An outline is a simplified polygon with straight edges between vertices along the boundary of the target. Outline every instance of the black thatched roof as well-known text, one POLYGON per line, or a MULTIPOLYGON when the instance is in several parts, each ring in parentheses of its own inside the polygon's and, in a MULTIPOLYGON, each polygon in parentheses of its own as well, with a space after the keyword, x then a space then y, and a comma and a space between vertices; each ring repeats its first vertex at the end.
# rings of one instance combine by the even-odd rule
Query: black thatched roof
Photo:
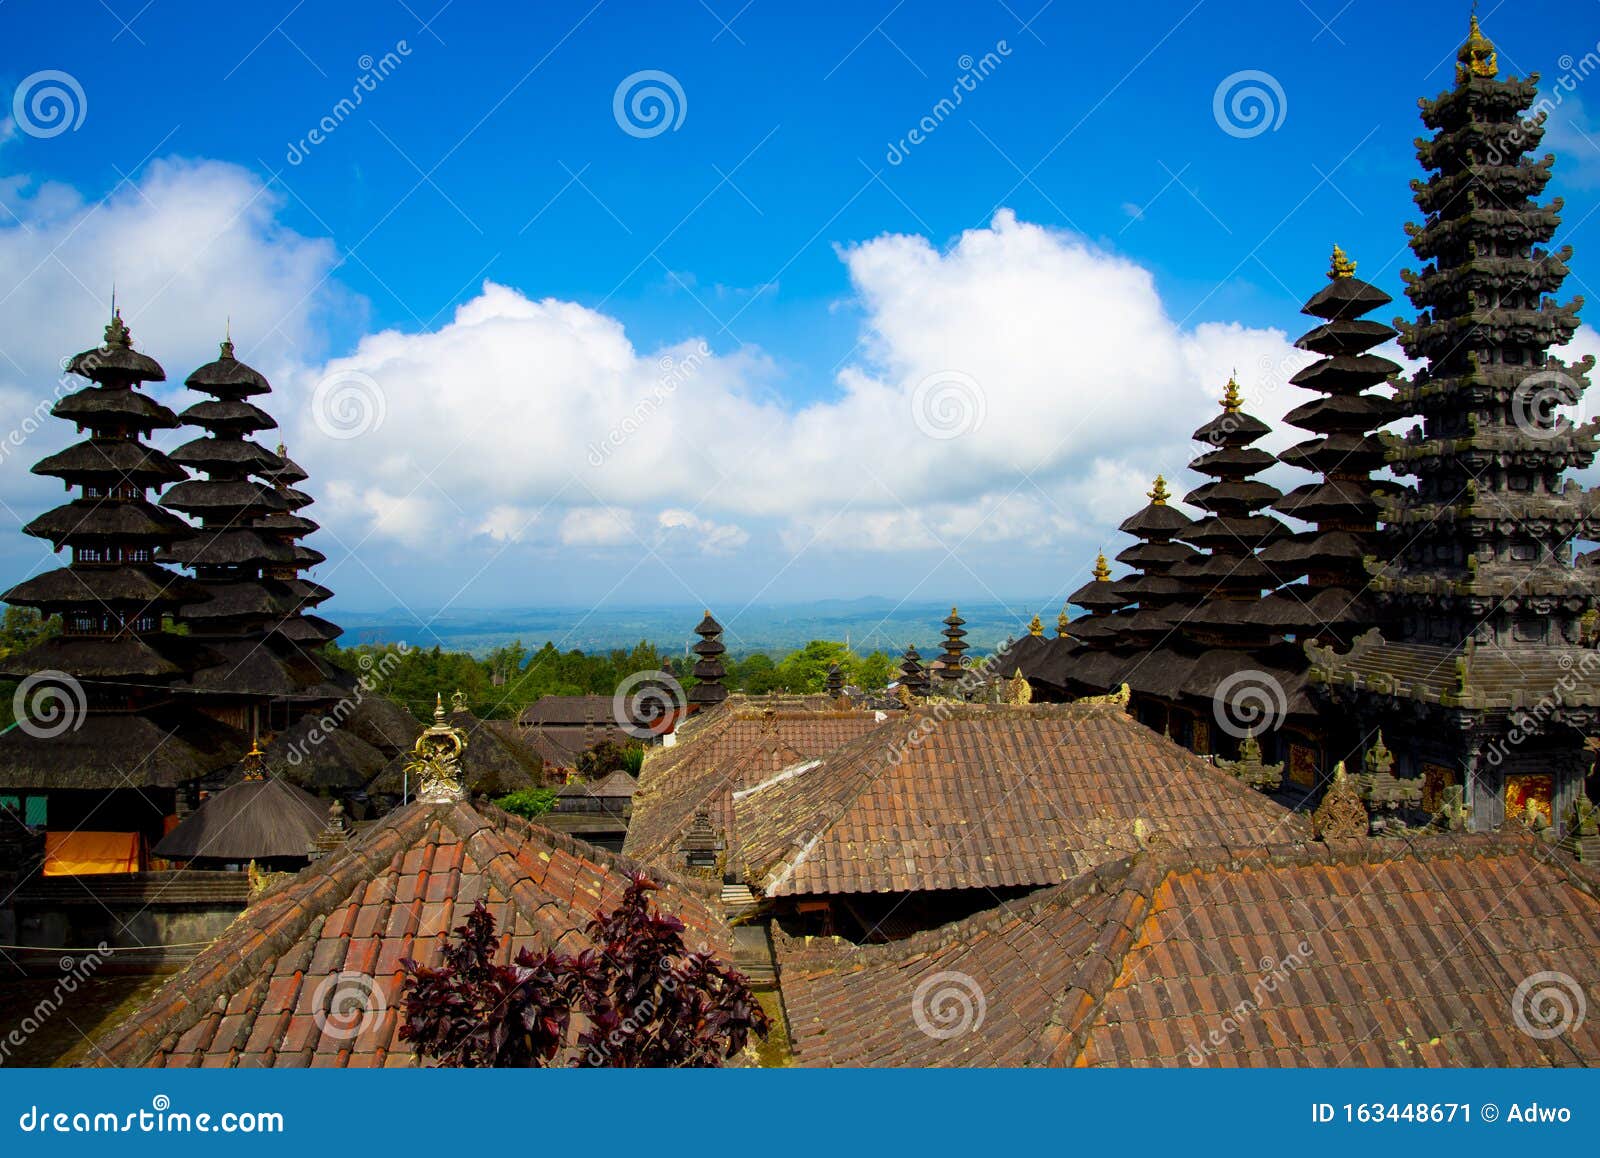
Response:
POLYGON ((312 841, 326 827, 328 802, 270 775, 263 779, 247 779, 213 795, 167 835, 151 850, 159 857, 180 860, 216 860, 240 863, 256 860, 305 858, 312 841))
POLYGON ((217 623, 238 618, 268 618, 290 614, 299 606, 298 600, 279 583, 271 580, 246 580, 224 581, 204 581, 201 595, 193 601, 183 603, 181 616, 184 621, 202 624, 217 623))
POLYGON ((185 566, 206 565, 239 565, 249 563, 293 563, 296 557, 293 547, 274 536, 268 537, 251 528, 230 528, 219 530, 203 529, 158 551, 157 558, 161 561, 185 566))
POLYGON ((120 425, 145 432, 157 429, 171 429, 181 425, 177 415, 170 409, 147 395, 124 386, 90 386, 63 397, 51 409, 51 415, 90 429, 120 425))
POLYGON ((162 495, 160 506, 197 515, 226 515, 236 511, 257 510, 271 511, 284 509, 285 503, 272 489, 254 481, 231 481, 193 479, 173 485, 162 495))
MULTIPOLYGON (((402 750, 409 750, 423 727, 408 709, 382 695, 364 694, 346 719, 343 726, 362 740, 389 755, 402 750)), ((351 689, 355 686, 352 676, 348 682, 351 689)), ((356 698, 353 689, 349 697, 356 698)))
POLYGON ((5 602, 44 609, 58 609, 86 604, 157 609, 189 600, 204 600, 207 591, 198 583, 153 564, 125 563, 110 567, 84 566, 58 568, 23 581, 0 596, 5 602))
POLYGON ((296 614, 287 617, 273 625, 273 630, 291 640, 306 646, 316 646, 333 641, 343 634, 343 628, 319 616, 307 614, 296 614))
POLYGON ((0 659, 0 676, 22 678, 39 671, 66 671, 85 682, 151 679, 164 680, 181 674, 201 664, 217 662, 222 658, 201 640, 170 633, 158 633, 144 636, 125 635, 114 638, 59 635, 43 641, 28 650, 0 659))
POLYGON ((15 790, 119 789, 133 787, 169 787, 201 777, 239 761, 248 745, 243 734, 203 715, 178 707, 162 707, 135 715, 88 713, 76 727, 47 738, 37 738, 17 727, 0 735, 0 788, 15 790))
POLYGON ((128 500, 105 498, 80 498, 41 514, 24 526, 23 532, 34 537, 50 539, 58 548, 64 544, 95 539, 111 539, 160 541, 192 533, 193 527, 182 519, 145 500, 128 500))
POLYGON ((33 466, 31 473, 74 481, 92 481, 98 478, 108 478, 144 486, 152 486, 187 478, 187 473, 163 452, 126 438, 108 437, 85 440, 44 458, 33 466))
POLYGON ((268 634, 263 638, 241 639, 207 639, 207 643, 221 657, 222 662, 195 670, 182 686, 209 693, 255 695, 317 703, 332 703, 344 697, 344 691, 324 668, 322 661, 276 634, 268 634))
POLYGON ((1391 297, 1371 284, 1354 277, 1343 277, 1333 280, 1307 302, 1301 311, 1307 315, 1328 320, 1354 319, 1392 301, 1391 297))
POLYGON ((1297 348, 1327 356, 1361 352, 1397 336, 1397 331, 1385 324, 1372 321, 1352 319, 1328 322, 1311 330, 1295 342, 1297 348))
POLYGON ((237 436, 212 437, 207 436, 188 441, 172 452, 172 460, 191 468, 210 471, 217 467, 256 470, 270 466, 277 461, 276 456, 253 441, 237 436))
POLYGON ((227 397, 243 397, 267 393, 272 388, 264 376, 254 369, 233 356, 233 343, 229 340, 221 343, 221 354, 219 358, 196 369, 186 380, 186 385, 194 389, 227 397))
POLYGON ((275 734, 265 748, 266 763, 282 778, 307 789, 331 792, 362 790, 388 762, 384 754, 360 738, 331 716, 306 716, 285 731, 275 734))
POLYGON ((144 382, 153 381, 165 381, 164 369, 153 359, 132 349, 130 344, 105 345, 78 353, 71 358, 67 366, 67 371, 97 381, 144 382))
POLYGON ((183 422, 214 431, 227 431, 231 433, 244 433, 276 428, 278 424, 269 414, 253 404, 241 400, 225 399, 203 401, 187 408, 178 416, 183 422))

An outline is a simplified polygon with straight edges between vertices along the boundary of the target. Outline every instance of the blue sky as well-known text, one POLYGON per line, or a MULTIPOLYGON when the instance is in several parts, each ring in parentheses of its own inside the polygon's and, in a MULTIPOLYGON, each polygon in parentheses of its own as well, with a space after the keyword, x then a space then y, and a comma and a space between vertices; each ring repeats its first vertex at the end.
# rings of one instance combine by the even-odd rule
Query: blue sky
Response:
MULTIPOLYGON (((29 332, 35 312, 82 336, 52 359, 94 342, 114 276, 139 340, 176 378, 207 355, 197 335, 231 312, 236 337, 281 388, 275 411, 310 461, 335 587, 348 607, 419 606, 701 598, 722 602, 867 594, 1056 599, 1076 585, 1155 468, 1178 474, 1230 360, 1267 366, 1304 327, 1296 309, 1317 287, 1333 240, 1359 258, 1362 274, 1399 297, 1420 97, 1445 89, 1470 10, 1465 3, 1155 3, 1134 8, 1016 0, 963 3, 586 2, 507 6, 431 0, 220 6, 161 0, 12 0, 0 10, 8 93, 39 70, 67 71, 83 91, 82 124, 50 137, 7 129, 0 241, 10 234, 10 321, 0 331, 13 424, 53 373, 29 332), (673 438, 609 490, 583 479, 576 494, 541 475, 490 497, 481 471, 430 476, 447 494, 428 511, 411 510, 383 473, 424 475, 432 400, 410 394, 453 351, 462 385, 443 372, 431 389, 491 413, 491 440, 448 451, 521 469, 515 428, 550 425, 551 396, 586 390, 582 357, 650 363, 701 339, 717 369, 677 393, 673 438), (796 478, 847 473, 858 460, 813 452, 815 440, 860 433, 842 394, 911 389, 924 373, 913 346, 937 344, 964 316, 984 319, 992 343, 1039 347, 1043 365, 964 350, 958 371, 986 391, 985 439, 1002 444, 1033 422, 1074 422, 1051 383, 1084 400, 1118 392, 1155 345, 1196 380, 1130 387, 1129 403, 1064 453, 1017 454, 970 439, 859 442, 876 489, 848 503, 826 489, 785 501, 782 469, 735 473, 708 499, 665 480, 711 473, 770 419, 796 478), (1006 294, 1059 293, 1062 311, 1127 291, 1161 334, 1103 322, 1064 347, 1047 349, 1035 322, 1004 326, 1006 294), (299 414, 331 368, 369 372, 384 389, 385 430, 355 439, 320 440, 299 414), (480 367, 477 341, 523 310, 522 302, 559 301, 621 328, 582 354, 551 353, 532 332, 480 367), (613 113, 619 82, 645 69, 669 74, 682 94, 680 124, 655 136, 626 132, 613 113), (1267 74, 1274 128, 1226 132, 1214 113, 1219 84, 1243 71, 1267 74), (392 64, 319 144, 306 138, 388 53, 392 64), (495 318, 450 344, 426 342, 475 301, 495 318), (233 208, 184 235, 185 195, 233 208), (637 505, 617 533, 590 533, 595 509, 637 505), (1022 476, 1031 507, 993 515, 1022 476), (928 115, 936 126, 891 161, 888 155, 928 115), (194 277, 196 265, 213 279, 184 296, 165 284, 194 277), (141 267, 165 263, 180 273, 143 285, 141 267), (525 515, 548 536, 495 530, 525 515), (485 280, 517 296, 490 310, 485 280), (130 224, 80 243, 121 211, 130 224), (960 107, 935 112, 967 76, 960 107), (929 523, 930 536, 902 535, 904 521, 929 523), (517 378, 485 396, 481 377, 517 378), (997 210, 1022 231, 996 234, 997 210), (705 431, 726 420, 729 448, 705 431)), ((1481 7, 1505 70, 1556 78, 1600 41, 1600 8, 1536 2, 1481 7)), ((1555 193, 1567 197, 1575 292, 1594 277, 1588 242, 1600 152, 1589 140, 1581 80, 1561 108, 1555 193)), ((32 446, 0 474, 0 493, 24 520, 49 496, 24 476, 32 446)), ((637 380, 602 395, 613 413, 561 435, 586 444, 610 427, 637 380)), ((23 572, 43 565, 36 548, 10 531, 1 561, 23 572)), ((40 431, 40 454, 66 438, 40 431)))

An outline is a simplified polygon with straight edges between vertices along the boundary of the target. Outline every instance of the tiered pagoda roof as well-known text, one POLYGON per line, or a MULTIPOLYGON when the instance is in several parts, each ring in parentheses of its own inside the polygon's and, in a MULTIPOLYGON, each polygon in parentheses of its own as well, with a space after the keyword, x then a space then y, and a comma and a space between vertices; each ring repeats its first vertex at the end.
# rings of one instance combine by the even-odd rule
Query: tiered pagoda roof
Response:
POLYGON ((948 685, 952 685, 963 677, 964 658, 963 654, 971 646, 965 642, 966 631, 964 629, 965 620, 961 618, 957 608, 953 606, 950 615, 944 619, 945 628, 943 635, 945 640, 944 651, 940 658, 942 663, 939 675, 948 685))
POLYGON ((1581 300, 1558 302, 1571 248, 1545 249, 1560 221, 1561 200, 1537 201, 1551 176, 1551 160, 1525 157, 1543 138, 1544 113, 1531 116, 1537 78, 1499 77, 1495 52, 1474 18, 1449 91, 1421 103, 1421 117, 1432 136, 1417 141, 1417 156, 1429 176, 1411 184, 1424 221, 1406 227, 1422 271, 1403 273, 1416 321, 1396 320, 1403 350, 1426 365, 1396 390, 1399 410, 1422 420, 1401 439, 1387 439, 1391 469, 1417 481, 1379 512, 1401 547, 1393 561, 1376 567, 1371 589, 1386 615, 1383 638, 1372 632, 1348 657, 1319 649, 1313 673, 1359 710, 1387 720, 1405 773, 1450 776, 1469 790, 1474 825, 1493 826, 1518 808, 1526 777, 1540 778, 1553 815, 1565 816, 1581 794, 1586 758, 1581 735, 1600 724, 1600 689, 1590 672, 1587 624, 1599 608, 1595 572, 1573 566, 1573 542, 1595 538, 1592 499, 1564 474, 1594 462, 1600 423, 1574 425, 1559 410, 1582 399, 1593 359, 1569 365, 1549 352, 1574 336, 1581 300), (1543 694, 1552 701, 1520 744, 1486 765, 1482 753, 1543 694))
POLYGON ((928 695, 930 688, 930 680, 919 653, 914 645, 909 644, 902 658, 899 676, 899 685, 913 696, 924 697, 928 695))
POLYGON ((722 659, 727 650, 721 639, 723 628, 706 609, 702 622, 695 629, 695 633, 702 638, 691 648, 698 658, 692 671, 698 683, 688 694, 688 704, 703 710, 723 702, 730 694, 722 682, 726 672, 722 659))
POLYGON ((1390 398, 1367 392, 1400 373, 1398 364, 1368 351, 1396 335, 1392 328, 1360 317, 1393 300, 1379 289, 1355 277, 1356 263, 1335 245, 1327 283, 1301 310, 1321 322, 1296 342, 1297 347, 1323 356, 1291 378, 1291 383, 1325 395, 1290 412, 1287 421, 1317 435, 1279 454, 1279 461, 1320 474, 1321 479, 1295 488, 1274 505, 1279 513, 1314 524, 1314 529, 1284 538, 1263 549, 1260 557, 1280 578, 1306 578, 1306 582, 1268 597, 1272 619, 1300 638, 1315 638, 1346 645, 1375 621, 1376 611, 1365 595, 1367 576, 1364 559, 1382 555, 1377 520, 1381 498, 1399 489, 1370 477, 1385 464, 1385 447, 1377 431, 1397 413, 1390 398))
POLYGON ((267 574, 285 585, 298 601, 297 609, 274 625, 277 632, 308 647, 313 647, 332 641, 344 633, 342 629, 325 618, 306 612, 333 596, 328 588, 303 577, 301 573, 326 561, 323 553, 299 541, 319 529, 319 524, 300 513, 314 500, 294 485, 307 480, 307 472, 287 456, 287 447, 280 442, 276 449, 277 464, 258 473, 288 504, 286 508, 261 517, 256 524, 263 532, 289 545, 294 553, 291 561, 268 566, 267 574))
POLYGON ((95 383, 58 401, 51 413, 74 423, 90 437, 38 462, 33 473, 60 478, 74 498, 29 522, 22 531, 72 551, 70 565, 28 579, 3 594, 4 601, 62 617, 62 634, 5 661, 4 674, 20 678, 44 670, 61 670, 92 681, 170 681, 209 657, 191 641, 163 631, 163 623, 184 601, 204 599, 204 590, 153 562, 160 547, 187 533, 186 523, 149 502, 148 491, 189 477, 179 462, 142 442, 151 432, 180 424, 172 411, 138 390, 140 383, 166 379, 160 364, 133 349, 131 335, 118 312, 106 328, 103 346, 73 356, 67 369, 95 383))
MULTIPOLYGON (((309 705, 336 700, 342 693, 340 673, 276 628, 293 618, 308 601, 296 578, 298 560, 295 538, 316 526, 290 513, 311 500, 280 482, 288 466, 283 458, 253 441, 250 434, 277 426, 273 419, 248 399, 269 393, 270 385, 259 372, 235 358, 231 339, 221 344, 220 357, 191 373, 186 385, 213 398, 186 409, 180 418, 206 432, 173 451, 173 459, 206 475, 171 487, 161 504, 194 517, 199 523, 190 536, 164 549, 163 560, 190 567, 208 597, 185 605, 178 617, 226 658, 226 662, 196 674, 192 686, 215 702, 244 700, 258 709, 264 700, 309 705), (273 519, 286 520, 289 526, 271 525, 273 519)), ((312 631, 305 642, 322 643, 321 632, 312 631)), ((253 731, 262 729, 263 719, 248 720, 253 731)))

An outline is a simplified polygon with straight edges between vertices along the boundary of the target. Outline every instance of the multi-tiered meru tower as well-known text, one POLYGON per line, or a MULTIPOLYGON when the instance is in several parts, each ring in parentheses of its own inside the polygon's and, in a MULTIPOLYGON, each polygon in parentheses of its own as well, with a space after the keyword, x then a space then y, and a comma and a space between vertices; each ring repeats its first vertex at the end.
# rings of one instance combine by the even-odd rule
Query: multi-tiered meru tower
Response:
POLYGON ((1399 325, 1404 350, 1427 365, 1397 390, 1396 402, 1421 423, 1390 443, 1390 466, 1416 484, 1382 512, 1400 550, 1392 563, 1375 567, 1371 590, 1391 625, 1365 635, 1347 655, 1313 648, 1314 677, 1325 682, 1335 703, 1353 708, 1372 737, 1381 725, 1399 776, 1420 778, 1424 803, 1436 802, 1449 785, 1463 786, 1475 829, 1521 819, 1562 823, 1582 792, 1589 758, 1583 740, 1600 718, 1600 654, 1593 649, 1597 602, 1593 572, 1573 565, 1573 542, 1594 536, 1591 499, 1564 472, 1590 465, 1596 452, 1596 424, 1574 425, 1559 409, 1582 398, 1592 360, 1570 367, 1547 352, 1572 338, 1581 301, 1556 302, 1571 250, 1545 250, 1558 225, 1561 201, 1536 201, 1549 179, 1552 158, 1527 159, 1543 135, 1543 114, 1528 118, 1538 77, 1500 79, 1493 47, 1473 20, 1451 90, 1420 106, 1431 137, 1418 141, 1418 157, 1430 176, 1412 184, 1424 221, 1407 229, 1423 270, 1404 274, 1418 318, 1399 325))

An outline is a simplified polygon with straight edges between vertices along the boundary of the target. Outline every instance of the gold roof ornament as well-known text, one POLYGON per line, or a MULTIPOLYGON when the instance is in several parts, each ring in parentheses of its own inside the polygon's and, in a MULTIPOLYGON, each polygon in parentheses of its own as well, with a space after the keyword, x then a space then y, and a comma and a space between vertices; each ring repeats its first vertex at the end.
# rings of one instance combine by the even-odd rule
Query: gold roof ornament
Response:
POLYGON ((1466 82, 1473 77, 1492 78, 1498 75, 1497 56, 1493 43, 1482 33, 1476 13, 1471 16, 1468 36, 1457 54, 1456 76, 1458 84, 1466 82))
POLYGON ((1158 474, 1155 479, 1151 490, 1146 494, 1152 505, 1159 506, 1167 505, 1167 501, 1171 496, 1164 475, 1158 474))
POLYGON ((1069 618, 1065 605, 1058 614, 1057 623, 1057 638, 1065 638, 1069 637, 1069 618))
POLYGON ((468 702, 465 693, 458 689, 452 693, 452 698, 451 711, 454 713, 464 712, 468 711, 468 702))
POLYGON ((1327 276, 1330 281, 1353 278, 1357 267, 1357 262, 1349 258, 1344 250, 1336 242, 1332 250, 1330 269, 1327 276))
POLYGON ((244 779, 248 781, 259 781, 265 779, 264 754, 257 741, 253 740, 251 748, 242 761, 244 779))
POLYGON ((467 797, 461 778, 460 758, 467 744, 467 737, 464 731, 449 724, 440 693, 436 698, 434 721, 417 739, 412 760, 406 766, 407 772, 418 777, 420 785, 415 799, 425 804, 442 804, 459 802, 467 797))
POLYGON ((1235 372, 1231 374, 1225 389, 1221 404, 1224 411, 1228 413, 1236 413, 1242 409, 1242 400, 1235 372))
POLYGON ((1110 580, 1111 576, 1111 572, 1103 552, 1097 554, 1097 560, 1093 572, 1093 576, 1096 581, 1105 582, 1110 580))
POLYGON ((1011 705, 1016 706, 1026 705, 1032 702, 1032 689, 1027 679, 1022 674, 1019 667, 1007 683, 1006 694, 1006 702, 1011 705))
POLYGON ((120 314, 120 310, 114 307, 111 321, 104 329, 104 344, 106 348, 116 347, 131 348, 131 334, 120 314))
POLYGON ((1036 614, 1033 617, 1029 625, 1029 635, 1036 637, 1043 637, 1043 625, 1040 616, 1036 614))

